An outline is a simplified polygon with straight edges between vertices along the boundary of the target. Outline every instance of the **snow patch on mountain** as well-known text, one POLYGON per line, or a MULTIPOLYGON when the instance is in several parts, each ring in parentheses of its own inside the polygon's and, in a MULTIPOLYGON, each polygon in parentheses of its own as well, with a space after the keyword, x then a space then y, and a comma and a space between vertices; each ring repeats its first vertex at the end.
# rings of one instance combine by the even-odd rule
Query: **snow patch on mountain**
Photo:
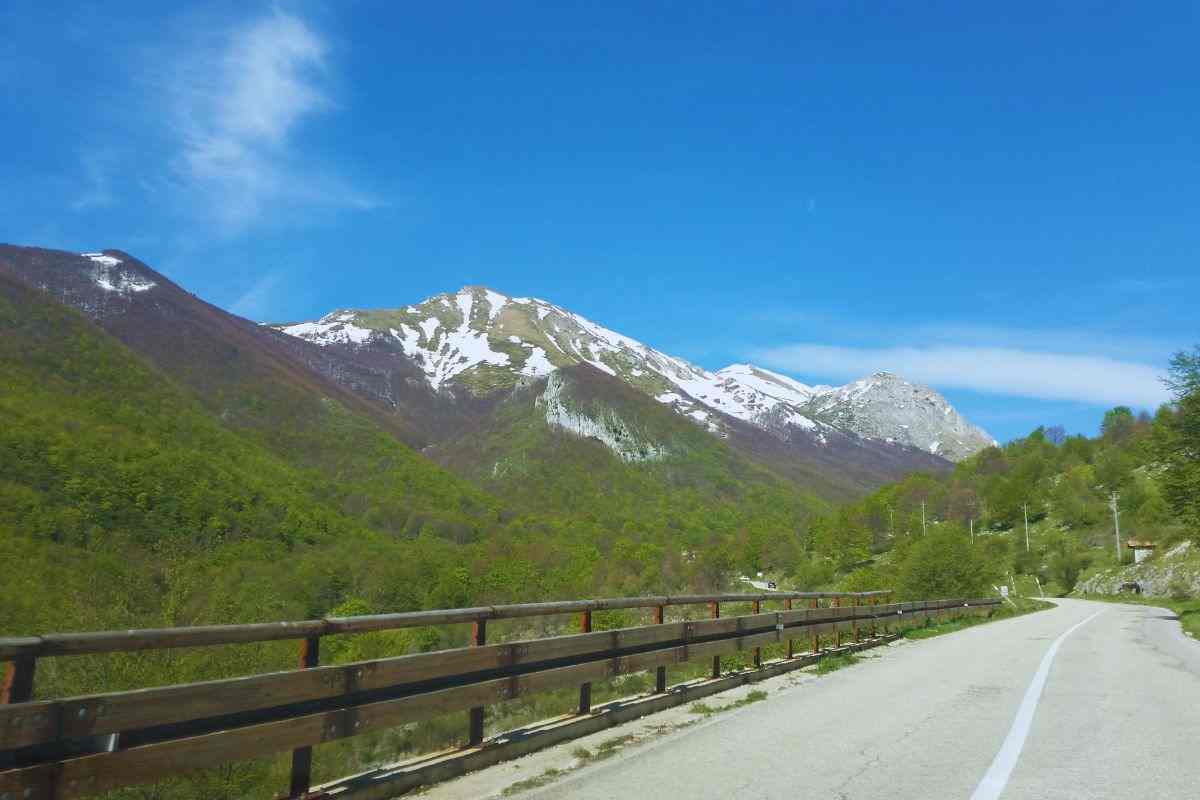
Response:
POLYGON ((541 347, 533 346, 529 356, 521 369, 521 374, 527 376, 538 377, 552 373, 555 368, 551 362, 547 358, 546 353, 541 347))
POLYGON ((123 263, 120 259, 98 252, 94 253, 82 253, 81 256, 88 258, 94 262, 110 267, 123 263))
POLYGON ((734 364, 719 370, 716 374, 737 383, 754 389, 766 395, 795 404, 802 404, 809 401, 818 389, 825 389, 829 387, 811 387, 793 379, 749 364, 734 364))
POLYGON ((157 284, 153 281, 144 278, 131 271, 117 268, 124 262, 120 259, 101 253, 81 253, 82 256, 92 261, 95 265, 90 274, 91 279, 98 287, 106 292, 121 294, 125 295, 144 292, 154 288, 157 284))
POLYGON ((321 345, 338 344, 365 344, 370 338, 373 331, 352 324, 353 315, 346 312, 335 311, 314 322, 299 323, 281 328, 284 333, 311 341, 321 345))

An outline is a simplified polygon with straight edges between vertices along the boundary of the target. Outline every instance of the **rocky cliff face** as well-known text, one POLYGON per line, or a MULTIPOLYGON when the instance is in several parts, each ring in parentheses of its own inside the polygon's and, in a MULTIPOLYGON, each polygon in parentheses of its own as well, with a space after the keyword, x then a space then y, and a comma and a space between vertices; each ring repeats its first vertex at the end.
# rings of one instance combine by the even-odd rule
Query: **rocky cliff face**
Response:
POLYGON ((879 372, 871 376, 839 388, 819 392, 801 408, 815 419, 866 437, 897 442, 955 461, 959 461, 995 443, 991 436, 962 417, 939 393, 928 387, 908 382, 896 375, 886 372, 879 372))
POLYGON ((1176 592, 1184 592, 1189 596, 1200 596, 1200 555, 1190 542, 1184 542, 1163 553, 1148 559, 1139 564, 1105 570, 1079 582, 1072 594, 1088 594, 1111 595, 1120 594, 1122 586, 1129 583, 1138 583, 1142 594, 1156 596, 1169 596, 1176 592))
POLYGON ((545 390, 535 401, 535 406, 543 411, 547 423, 553 427, 568 431, 581 437, 594 439, 602 443, 624 460, 630 462, 662 460, 668 448, 637 429, 612 408, 603 408, 590 414, 585 410, 574 406, 565 390, 566 383, 560 373, 554 372, 547 378, 545 390))

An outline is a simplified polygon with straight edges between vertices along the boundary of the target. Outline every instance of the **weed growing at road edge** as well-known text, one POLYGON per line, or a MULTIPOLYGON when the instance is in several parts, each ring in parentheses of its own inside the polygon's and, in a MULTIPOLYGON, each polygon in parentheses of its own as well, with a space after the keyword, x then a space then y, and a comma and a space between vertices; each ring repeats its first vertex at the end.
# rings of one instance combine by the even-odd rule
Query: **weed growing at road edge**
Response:
POLYGON ((692 704, 689 708, 689 713, 707 716, 717 713, 742 707, 749 704, 765 700, 767 696, 767 692, 757 689, 750 692, 744 697, 726 705, 718 706, 711 706, 703 702, 697 702, 692 704))
POLYGON ((515 783, 505 788, 502 792, 503 796, 511 796, 520 792, 541 787, 551 782, 561 775, 562 771, 555 768, 547 768, 541 775, 535 776, 515 783))
POLYGON ((823 657, 817 662, 815 670, 817 674, 822 675, 827 674, 852 665, 859 662, 861 658, 853 654, 844 654, 835 656, 823 657))
POLYGON ((632 741, 635 737, 631 734, 628 734, 608 739, 597 745, 595 757, 598 759, 604 759, 616 753, 619 749, 632 741))

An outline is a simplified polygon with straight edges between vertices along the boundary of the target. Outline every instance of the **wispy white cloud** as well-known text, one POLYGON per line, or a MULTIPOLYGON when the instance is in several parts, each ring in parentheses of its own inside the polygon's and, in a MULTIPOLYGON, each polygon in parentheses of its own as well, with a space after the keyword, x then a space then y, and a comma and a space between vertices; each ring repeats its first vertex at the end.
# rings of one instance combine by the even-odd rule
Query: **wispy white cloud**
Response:
POLYGON ((1036 352, 1076 355, 1101 355, 1123 361, 1146 362, 1163 362, 1180 346, 1177 341, 1126 331, 1116 333, 1098 329, 1094 326, 1025 328, 982 323, 940 322, 919 325, 904 329, 892 329, 885 338, 894 341, 898 339, 932 345, 958 345, 985 346, 1036 352))
POLYGON ((992 346, 850 347, 802 343, 758 351, 753 357, 766 366, 811 375, 853 379, 880 370, 889 370, 909 379, 939 387, 967 389, 992 394, 1081 402, 1102 405, 1125 404, 1152 409, 1170 398, 1161 381, 1163 371, 1148 364, 1096 355, 1048 352, 992 346))
POLYGON ((117 163, 116 153, 112 149, 102 148, 83 152, 79 155, 83 176, 83 183, 80 191, 70 203, 70 208, 75 211, 85 211, 113 206, 116 200, 111 183, 113 170, 117 163))
POLYGON ((237 315, 253 319, 261 320, 272 311, 272 300, 276 298, 278 289, 284 278, 283 272, 273 271, 262 276, 247 290, 232 303, 230 310, 237 315))
POLYGON ((227 233, 238 232, 265 220, 271 211, 295 212, 338 208, 369 209, 379 204, 371 195, 357 189, 327 166, 296 151, 296 135, 301 126, 336 107, 325 81, 329 71, 329 47, 324 37, 300 18, 278 10, 193 45, 175 64, 168 87, 177 152, 172 164, 175 179, 200 197, 205 208, 227 233))

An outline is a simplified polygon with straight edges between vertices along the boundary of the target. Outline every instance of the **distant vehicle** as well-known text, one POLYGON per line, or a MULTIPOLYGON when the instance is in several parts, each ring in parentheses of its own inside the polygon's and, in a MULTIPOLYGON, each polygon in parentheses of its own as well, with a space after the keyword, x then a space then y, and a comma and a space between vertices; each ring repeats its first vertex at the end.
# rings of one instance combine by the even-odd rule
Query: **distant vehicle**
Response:
POLYGON ((776 582, 772 581, 768 581, 767 586, 768 589, 775 589, 778 587, 777 586, 776 582))

